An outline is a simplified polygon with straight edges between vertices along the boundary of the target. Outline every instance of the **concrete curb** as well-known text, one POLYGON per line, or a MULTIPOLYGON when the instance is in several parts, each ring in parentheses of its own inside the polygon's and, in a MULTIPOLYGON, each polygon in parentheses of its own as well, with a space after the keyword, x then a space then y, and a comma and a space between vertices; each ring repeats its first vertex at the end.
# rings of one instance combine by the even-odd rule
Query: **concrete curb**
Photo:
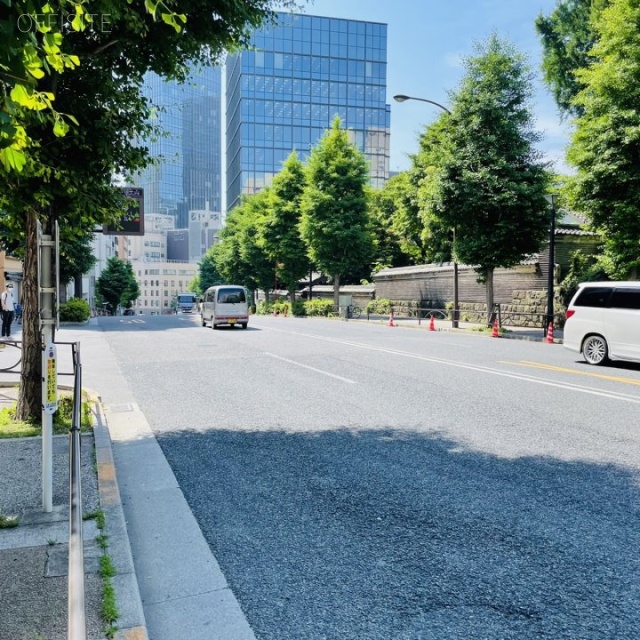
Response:
POLYGON ((94 404, 96 422, 94 426, 94 435, 100 504, 105 516, 109 555, 116 570, 116 574, 112 580, 120 616, 116 623, 118 629, 113 640, 148 640, 148 635, 137 578, 135 571, 116 474, 111 441, 100 397, 96 394, 85 389, 89 394, 94 404))

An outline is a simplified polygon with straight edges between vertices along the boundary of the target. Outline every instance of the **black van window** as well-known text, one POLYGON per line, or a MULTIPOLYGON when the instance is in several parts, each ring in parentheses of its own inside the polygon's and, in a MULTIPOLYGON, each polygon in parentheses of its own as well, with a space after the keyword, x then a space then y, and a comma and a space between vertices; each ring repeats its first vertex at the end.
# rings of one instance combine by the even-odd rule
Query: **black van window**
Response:
POLYGON ((611 300, 610 305, 612 308, 635 309, 640 309, 640 287, 638 288, 618 288, 614 290, 611 300))
POLYGON ((606 307, 613 289, 612 287, 584 287, 574 303, 574 306, 594 307, 598 307, 602 308, 606 307))
POLYGON ((245 292, 243 288, 226 288, 218 291, 218 297, 217 299, 218 303, 228 303, 226 304, 244 303, 246 300, 245 296, 245 292))

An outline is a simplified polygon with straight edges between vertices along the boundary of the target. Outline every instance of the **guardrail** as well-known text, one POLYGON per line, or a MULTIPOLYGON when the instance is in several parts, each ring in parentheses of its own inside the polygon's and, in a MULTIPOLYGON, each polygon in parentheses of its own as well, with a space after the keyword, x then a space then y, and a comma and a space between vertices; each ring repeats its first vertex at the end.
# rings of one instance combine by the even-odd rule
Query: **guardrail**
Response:
MULTIPOLYGON (((453 308, 407 307, 400 305, 394 305, 385 313, 372 313, 353 305, 348 307, 340 307, 332 313, 346 319, 366 318, 368 320, 375 318, 381 318, 393 314, 395 320, 416 320, 420 326, 424 320, 430 321, 432 315, 435 320, 446 320, 453 321, 453 308)), ((524 312, 503 311, 500 304, 496 304, 488 320, 486 311, 479 310, 459 309, 457 313, 458 322, 463 322, 492 325, 497 318, 499 326, 525 327, 535 329, 545 329, 546 313, 540 312, 536 313, 524 312)))
POLYGON ((82 395, 80 349, 80 343, 71 343, 72 347, 74 376, 72 421, 69 439, 70 486, 69 535, 68 584, 68 640, 86 640, 86 618, 85 603, 83 525, 82 512, 80 431, 82 402, 82 395))

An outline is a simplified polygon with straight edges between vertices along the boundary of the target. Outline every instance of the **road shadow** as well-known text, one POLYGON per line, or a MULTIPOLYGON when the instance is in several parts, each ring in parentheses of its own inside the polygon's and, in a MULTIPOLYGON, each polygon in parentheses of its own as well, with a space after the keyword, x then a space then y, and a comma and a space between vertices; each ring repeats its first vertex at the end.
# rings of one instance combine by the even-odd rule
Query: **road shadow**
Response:
POLYGON ((615 466, 563 461, 542 457, 501 458, 465 449, 450 439, 409 430, 319 431, 308 433, 252 430, 245 425, 243 429, 163 432, 157 437, 204 534, 259 639, 493 639, 528 638, 632 640, 639 637, 640 577, 640 490, 637 473, 615 466))

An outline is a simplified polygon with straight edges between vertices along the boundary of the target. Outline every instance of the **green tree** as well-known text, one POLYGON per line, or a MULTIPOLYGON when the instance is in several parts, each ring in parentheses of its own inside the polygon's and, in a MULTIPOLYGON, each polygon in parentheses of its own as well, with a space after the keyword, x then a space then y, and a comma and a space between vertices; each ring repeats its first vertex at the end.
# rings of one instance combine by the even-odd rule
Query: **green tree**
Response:
POLYGON ((123 308, 130 308, 132 304, 140 295, 140 291, 133 271, 132 264, 115 256, 107 260, 107 265, 96 282, 96 290, 104 301, 109 304, 109 310, 113 315, 119 306, 123 308))
POLYGON ((305 185, 304 167, 294 150, 286 160, 281 171, 276 175, 269 190, 269 196, 266 202, 266 213, 260 227, 260 242, 268 259, 275 265, 277 279, 284 283, 289 292, 292 308, 295 302, 295 295, 297 284, 309 271, 309 260, 305 245, 300 235, 299 225, 301 216, 301 200, 305 185))
POLYGON ((240 203, 227 216, 226 224, 221 233, 221 243, 215 246, 212 253, 215 266, 222 277, 229 283, 240 284, 252 291, 263 289, 268 300, 270 290, 275 283, 275 264, 266 254, 259 240, 260 230, 267 212, 269 188, 255 194, 243 197, 240 203))
POLYGON ((578 168, 575 186, 575 202, 605 238, 605 253, 611 277, 637 279, 640 265, 640 175, 638 171, 640 154, 640 5, 637 0, 616 0, 600 14, 595 26, 599 38, 593 50, 595 61, 590 67, 579 72, 578 77, 584 88, 575 99, 584 114, 576 120, 576 128, 568 154, 569 161, 578 168))
POLYGON ((436 203, 434 210, 443 229, 456 229, 455 254, 458 261, 475 266, 480 280, 486 283, 488 312, 493 308, 493 276, 495 268, 516 266, 526 255, 537 252, 548 235, 549 215, 544 196, 547 184, 547 174, 533 145, 538 138, 533 128, 533 117, 528 103, 532 93, 531 78, 525 59, 510 45, 493 35, 485 46, 477 46, 477 55, 465 60, 466 73, 454 98, 450 126, 451 152, 444 157, 436 203))
MULTIPOLYGON (((56 219, 64 227, 88 231, 98 224, 115 222, 124 205, 124 198, 112 185, 113 175, 133 176, 150 163, 149 148, 138 142, 156 133, 150 118, 153 107, 142 93, 145 72, 152 71, 164 77, 183 80, 194 64, 215 64, 223 53, 247 42, 251 28, 270 18, 276 0, 245 0, 241 3, 224 3, 212 8, 206 0, 184 0, 179 8, 189 27, 182 30, 176 15, 151 0, 145 3, 124 3, 113 0, 87 0, 83 5, 84 13, 110 17, 107 26, 76 31, 55 39, 62 55, 77 56, 79 64, 60 73, 54 65, 52 72, 33 79, 33 91, 55 95, 56 112, 67 114, 64 121, 68 127, 65 136, 59 125, 53 128, 39 110, 25 107, 16 112, 19 124, 32 142, 19 173, 12 166, 0 165, 0 209, 6 213, 11 223, 10 231, 25 247, 23 299, 24 311, 23 338, 23 363, 17 418, 38 420, 41 413, 41 342, 38 301, 36 228, 39 221, 45 233, 50 234, 56 219)), ((17 121, 11 116, 0 118, 2 124, 12 127, 17 121)), ((1 104, 0 115, 13 106, 5 100, 1 104)), ((10 85, 5 76, 3 89, 10 85)), ((1 48, 7 42, 0 37, 1 48)), ((6 141, 14 134, 8 131, 6 141)))
POLYGON ((214 253, 215 245, 207 250, 200 263, 199 262, 198 285, 198 293, 203 294, 210 287, 215 285, 224 284, 224 279, 221 275, 216 267, 214 253))
POLYGON ((445 162, 451 153, 451 138, 452 124, 448 113, 442 113, 436 121, 425 128, 419 139, 419 151, 412 159, 412 167, 410 171, 410 180, 419 211, 421 226, 421 238, 424 248, 425 262, 443 262, 453 260, 453 229, 440 219, 435 209, 445 162))
MULTIPOLYGON (((56 110, 56 76, 80 66, 80 56, 69 45, 79 33, 92 38, 92 32, 108 30, 111 23, 113 4, 88 0, 48 0, 42 3, 31 0, 3 0, 0 22, 0 162, 6 171, 21 172, 28 158, 29 148, 34 141, 30 137, 29 125, 35 121, 50 127, 54 135, 63 137, 71 124, 78 124, 74 116, 56 110)), ((144 9, 150 17, 174 28, 179 33, 186 18, 183 14, 177 14, 162 1, 146 0, 144 9)), ((142 14, 130 11, 130 27, 134 27, 142 14)))
POLYGON ((540 15, 536 20, 536 27, 543 46, 543 61, 542 65, 545 82, 552 91, 556 102, 561 111, 570 115, 578 115, 582 107, 573 100, 583 86, 577 72, 581 69, 589 67, 593 61, 590 52, 597 38, 593 25, 601 11, 609 4, 610 0, 560 0, 549 16, 540 15))
POLYGON ((301 233, 309 249, 309 256, 321 271, 332 277, 334 289, 334 305, 338 307, 340 279, 342 275, 367 266, 373 257, 373 239, 368 218, 368 172, 365 158, 349 140, 346 131, 341 128, 340 119, 336 117, 332 127, 312 150, 306 167, 307 183, 302 201, 301 233))

